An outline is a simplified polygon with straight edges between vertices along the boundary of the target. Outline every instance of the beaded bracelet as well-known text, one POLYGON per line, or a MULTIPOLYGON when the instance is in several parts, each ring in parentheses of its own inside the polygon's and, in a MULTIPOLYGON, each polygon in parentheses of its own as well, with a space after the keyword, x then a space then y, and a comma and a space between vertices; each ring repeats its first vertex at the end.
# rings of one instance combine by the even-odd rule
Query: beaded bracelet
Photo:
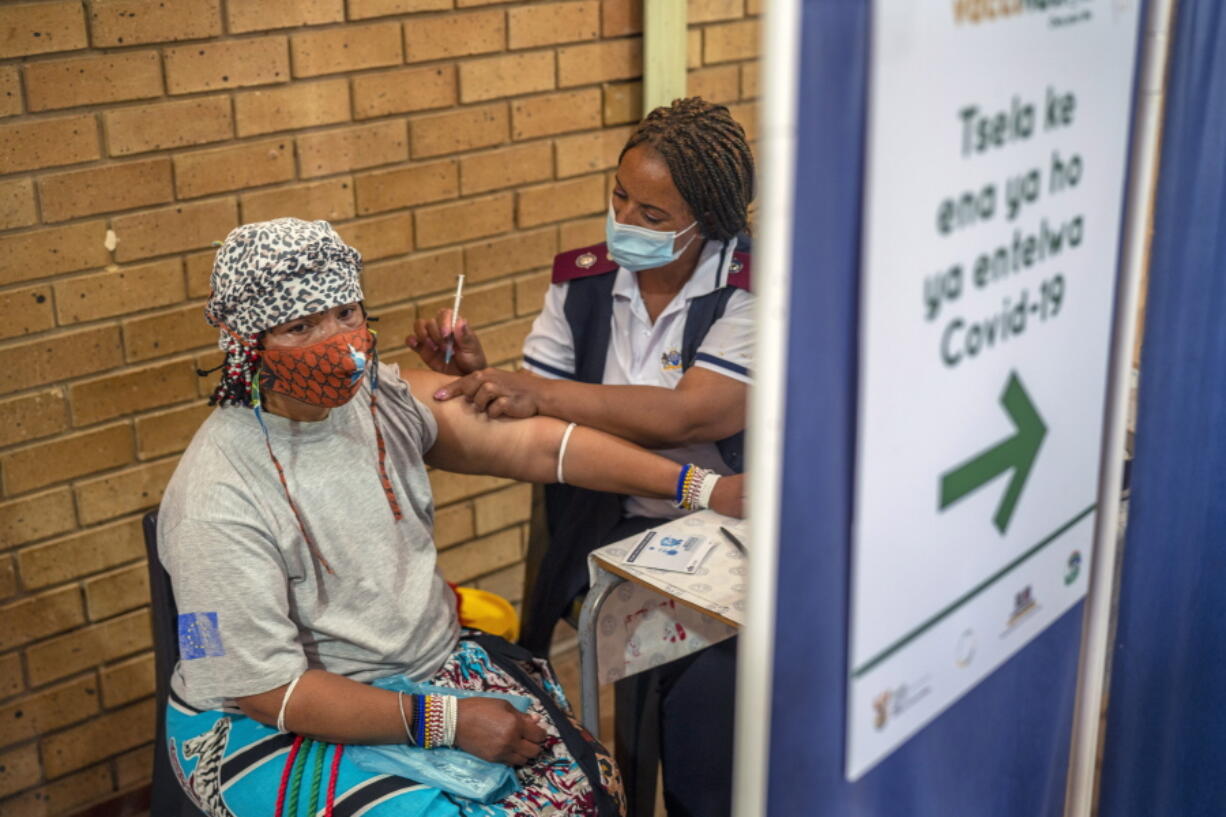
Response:
POLYGON ((677 507, 689 510, 699 510, 709 507, 709 501, 715 485, 720 476, 714 472, 691 464, 685 464, 679 477, 675 502, 677 507))

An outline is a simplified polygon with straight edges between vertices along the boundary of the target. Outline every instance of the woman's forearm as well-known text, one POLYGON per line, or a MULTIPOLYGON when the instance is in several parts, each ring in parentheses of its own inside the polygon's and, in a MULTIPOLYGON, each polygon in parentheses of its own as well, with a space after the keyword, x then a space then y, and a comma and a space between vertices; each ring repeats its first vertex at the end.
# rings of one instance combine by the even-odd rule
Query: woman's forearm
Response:
MULTIPOLYGON (((400 715, 398 695, 324 670, 311 669, 304 674, 295 687, 285 709, 285 726, 288 731, 329 742, 348 744, 372 744, 405 743, 407 736, 400 715)), ((275 727, 288 684, 263 693, 238 699, 238 703, 244 714, 266 725, 275 727)), ((407 718, 412 717, 407 696, 405 702, 407 718)))

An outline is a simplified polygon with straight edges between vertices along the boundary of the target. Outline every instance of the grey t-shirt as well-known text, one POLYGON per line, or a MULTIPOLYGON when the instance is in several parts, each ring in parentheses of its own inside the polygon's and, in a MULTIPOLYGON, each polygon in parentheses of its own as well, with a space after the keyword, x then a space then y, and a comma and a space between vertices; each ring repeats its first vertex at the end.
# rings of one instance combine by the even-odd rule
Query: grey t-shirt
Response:
POLYGON ((218 408, 201 426, 179 464, 163 498, 159 518, 159 556, 172 578, 179 615, 180 660, 171 687, 188 703, 204 710, 230 706, 234 698, 260 693, 287 683, 309 668, 319 668, 363 681, 398 672, 423 680, 443 664, 459 634, 453 594, 438 574, 432 532, 434 507, 422 455, 433 445, 438 427, 430 411, 413 397, 395 366, 381 366, 377 411, 387 450, 386 468, 404 516, 397 523, 380 482, 368 381, 352 400, 319 422, 296 422, 264 412, 271 445, 283 467, 289 491, 320 552, 336 573, 332 575, 313 559, 281 484, 254 411, 241 407, 218 408))

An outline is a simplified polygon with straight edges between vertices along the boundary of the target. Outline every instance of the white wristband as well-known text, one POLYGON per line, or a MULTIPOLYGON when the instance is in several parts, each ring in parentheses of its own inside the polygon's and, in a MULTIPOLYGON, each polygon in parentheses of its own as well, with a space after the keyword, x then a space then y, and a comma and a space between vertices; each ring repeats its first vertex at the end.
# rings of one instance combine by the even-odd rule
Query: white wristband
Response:
POLYGON ((283 696, 277 720, 277 730, 282 733, 286 732, 285 723, 286 708, 289 700, 297 685, 305 673, 303 673, 290 682, 283 696))
POLYGON ((576 423, 570 422, 565 430, 561 441, 557 457, 556 476, 556 482, 560 484, 565 484, 563 464, 566 451, 571 434, 576 427, 576 423))
POLYGON ((698 509, 705 509, 710 507, 710 499, 716 484, 721 476, 712 472, 708 472, 704 477, 698 493, 696 504, 698 509))

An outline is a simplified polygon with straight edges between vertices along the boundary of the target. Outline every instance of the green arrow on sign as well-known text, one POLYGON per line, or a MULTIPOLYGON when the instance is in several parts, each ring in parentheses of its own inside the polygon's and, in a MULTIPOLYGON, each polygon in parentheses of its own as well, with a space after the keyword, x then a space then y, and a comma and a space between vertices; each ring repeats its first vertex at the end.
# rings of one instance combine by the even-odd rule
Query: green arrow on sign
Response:
POLYGON ((939 510, 944 509, 1011 469, 1013 473, 993 520, 1001 534, 1005 532, 1047 430, 1015 372, 1011 374, 1000 401, 1017 429, 1014 435, 941 476, 939 510))

